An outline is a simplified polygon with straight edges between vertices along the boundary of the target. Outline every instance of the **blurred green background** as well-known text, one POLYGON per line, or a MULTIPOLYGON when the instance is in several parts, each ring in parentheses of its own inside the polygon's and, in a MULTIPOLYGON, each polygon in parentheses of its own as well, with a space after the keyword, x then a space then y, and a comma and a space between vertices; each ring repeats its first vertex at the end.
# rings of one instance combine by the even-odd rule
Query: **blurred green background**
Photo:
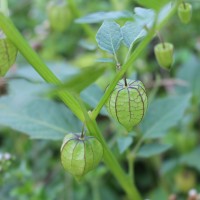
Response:
MULTIPOLYGON (((47 92, 50 86, 45 84, 42 80, 26 61, 19 53, 16 62, 5 79, 0 79, 0 120, 0 200, 41 200, 45 199, 52 200, 84 200, 88 199, 97 200, 105 199, 114 200, 126 199, 125 195, 119 185, 103 163, 95 170, 90 173, 79 183, 74 180, 72 176, 63 171, 60 161, 60 153, 61 139, 64 135, 57 136, 51 140, 40 140, 35 136, 36 140, 31 140, 26 134, 26 130, 30 131, 32 139, 35 132, 39 136, 41 129, 36 127, 33 122, 31 127, 28 116, 49 122, 66 129, 66 133, 81 131, 81 124, 59 100, 48 97, 47 92)), ((191 98, 179 109, 182 113, 173 125, 173 116, 165 121, 172 121, 168 128, 160 136, 149 138, 145 141, 147 145, 153 142, 160 142, 171 147, 161 155, 146 155, 138 158, 135 167, 136 184, 144 197, 154 200, 167 199, 172 194, 178 195, 179 199, 185 199, 189 190, 193 188, 200 192, 200 162, 199 158, 200 152, 199 140, 200 128, 200 13, 200 1, 189 1, 193 6, 193 14, 192 21, 187 25, 181 24, 176 14, 161 31, 162 37, 175 45, 175 61, 173 65, 173 69, 169 72, 160 69, 154 57, 153 48, 158 41, 156 37, 136 61, 128 72, 129 77, 136 77, 144 82, 151 102, 155 103, 157 98, 163 97, 168 109, 174 111, 181 103, 182 95, 189 94, 191 98), (177 96, 176 100, 169 102, 170 96, 177 96)), ((50 68, 60 79, 65 80, 74 75, 83 67, 105 65, 109 68, 97 82, 80 93, 89 110, 94 108, 111 80, 115 73, 115 63, 100 63, 96 61, 101 58, 112 58, 98 48, 94 40, 85 30, 82 24, 76 23, 76 14, 70 11, 69 20, 66 24, 66 29, 62 31, 55 30, 50 26, 48 14, 48 0, 17 0, 9 0, 10 16, 16 26, 50 68)), ((137 141, 136 132, 142 132, 139 127, 127 137, 124 129, 109 119, 104 107, 98 119, 98 123, 109 145, 125 170, 129 167, 126 159, 128 152, 127 147, 133 148, 137 141)), ((76 0, 76 5, 80 12, 80 16, 99 11, 114 11, 115 9, 132 11, 137 4, 131 1, 119 1, 117 5, 113 3, 118 1, 96 0, 76 0)), ((94 35, 102 23, 100 22, 89 25, 94 35)), ((119 52, 121 63, 127 50, 123 48, 119 52)), ((152 113, 157 112, 158 119, 163 107, 154 111, 153 106, 149 108, 152 113)), ((42 130, 44 135, 48 135, 50 129, 42 130)), ((119 18, 118 22, 123 25, 125 20, 119 18)))

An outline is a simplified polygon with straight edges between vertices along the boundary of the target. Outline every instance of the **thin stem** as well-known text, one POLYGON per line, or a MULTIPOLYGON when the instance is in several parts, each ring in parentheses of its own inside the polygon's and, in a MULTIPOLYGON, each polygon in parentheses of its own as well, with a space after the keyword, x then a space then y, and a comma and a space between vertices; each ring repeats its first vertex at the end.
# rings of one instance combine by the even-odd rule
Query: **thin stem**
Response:
POLYGON ((124 65, 126 63, 130 56, 132 48, 133 48, 133 43, 132 43, 128 50, 128 51, 125 58, 124 65))
POLYGON ((85 129, 85 123, 83 123, 82 128, 81 135, 81 139, 85 138, 84 137, 85 129))
POLYGON ((126 76, 124 76, 124 82, 126 87, 127 87, 127 83, 126 76))
POLYGON ((118 60, 116 52, 115 51, 113 55, 114 55, 115 62, 116 60, 116 65, 119 66, 120 66, 120 64, 118 60))
POLYGON ((165 47, 165 43, 164 40, 159 31, 158 30, 157 35, 158 37, 163 46, 164 50, 166 46, 165 47))
POLYGON ((185 2, 183 0, 182 3, 185 10, 187 7, 185 2))
POLYGON ((119 5, 119 1, 117 0, 110 0, 112 4, 112 6, 115 10, 119 10, 120 9, 119 5))
POLYGON ((127 156, 128 163, 128 167, 129 173, 128 173, 131 180, 132 184, 134 184, 134 158, 130 152, 129 152, 127 156))

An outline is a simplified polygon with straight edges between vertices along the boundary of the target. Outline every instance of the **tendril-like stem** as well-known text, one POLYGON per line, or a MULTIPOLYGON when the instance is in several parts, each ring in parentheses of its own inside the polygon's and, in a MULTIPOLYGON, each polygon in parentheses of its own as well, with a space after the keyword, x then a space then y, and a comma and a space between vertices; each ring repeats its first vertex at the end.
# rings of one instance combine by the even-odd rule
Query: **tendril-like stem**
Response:
POLYGON ((166 48, 164 40, 160 32, 157 32, 157 35, 160 41, 161 42, 164 49, 166 48))

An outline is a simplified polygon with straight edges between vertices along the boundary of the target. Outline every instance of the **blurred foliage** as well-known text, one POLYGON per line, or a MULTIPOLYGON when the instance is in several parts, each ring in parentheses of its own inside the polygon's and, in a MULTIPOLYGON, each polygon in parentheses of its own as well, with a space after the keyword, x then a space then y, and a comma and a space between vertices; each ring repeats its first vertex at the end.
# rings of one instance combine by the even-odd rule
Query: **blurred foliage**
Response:
MULTIPOLYGON (((155 38, 127 73, 128 77, 136 77, 144 82, 147 89, 150 102, 148 112, 143 122, 127 137, 124 128, 109 119, 104 107, 98 118, 98 123, 110 147, 125 170, 128 168, 127 157, 129 152, 128 148, 133 149, 138 140, 144 133, 148 133, 141 148, 136 162, 135 171, 136 184, 144 197, 154 200, 166 199, 172 194, 178 195, 180 199, 186 199, 188 190, 194 188, 200 193, 200 164, 199 160, 200 148, 199 139, 200 129, 200 27, 200 2, 191 0, 193 7, 193 15, 192 20, 187 26, 180 23, 177 14, 173 18, 161 32, 163 38, 175 45, 175 61, 170 73, 160 69, 155 59, 153 51, 154 46, 159 40, 155 38)), ((107 199, 111 200, 126 199, 125 195, 106 167, 102 164, 95 170, 90 173, 79 183, 63 170, 60 163, 60 150, 61 140, 66 132, 81 131, 81 124, 65 106, 56 97, 48 96, 54 86, 45 84, 39 76, 24 60, 22 56, 18 54, 18 59, 16 64, 5 79, 0 79, 0 122, 1 126, 0 133, 0 200, 40 200, 44 199, 53 200, 57 199, 78 200, 90 199, 95 200, 107 199), (52 140, 30 140, 28 136, 35 138, 45 137, 52 140)), ((96 106, 106 87, 112 79, 115 73, 115 67, 110 56, 101 51, 84 30, 82 23, 75 23, 75 15, 67 30, 61 33, 51 29, 47 17, 47 6, 50 1, 30 0, 9 0, 9 6, 12 20, 34 48, 46 62, 53 72, 64 82, 72 77, 79 77, 81 68, 101 66, 97 60, 104 59, 107 69, 99 79, 80 93, 89 110, 96 106)), ((125 1, 117 6, 112 3, 116 1, 78 0, 76 2, 82 17, 91 13, 103 11, 127 10, 131 13, 134 7, 139 5, 130 1, 125 1)), ((102 23, 98 21, 90 25, 95 34, 102 23)), ((126 48, 120 48, 119 53, 120 63, 127 52, 126 48)), ((124 25, 125 19, 117 18, 118 23, 124 25)))

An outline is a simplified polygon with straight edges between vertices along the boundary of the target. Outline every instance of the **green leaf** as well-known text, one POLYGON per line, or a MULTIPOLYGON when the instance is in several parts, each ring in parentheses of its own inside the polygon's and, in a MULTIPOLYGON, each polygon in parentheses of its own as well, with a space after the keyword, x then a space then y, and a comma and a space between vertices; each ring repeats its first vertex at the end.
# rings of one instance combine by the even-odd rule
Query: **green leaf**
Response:
POLYGON ((112 54, 116 54, 116 52, 119 48, 122 40, 121 30, 119 25, 116 22, 112 21, 104 21, 104 22, 100 28, 97 33, 96 38, 98 44, 101 49, 106 51, 112 54))
POLYGON ((3 126, 9 127, 20 132, 24 133, 28 135, 32 138, 49 139, 62 139, 67 132, 76 131, 80 131, 81 129, 79 120, 72 114, 67 107, 60 103, 49 100, 42 98, 43 94, 45 94, 47 89, 49 89, 49 85, 44 83, 39 84, 22 80, 10 80, 8 84, 8 95, 0 97, 0 125, 3 126))
POLYGON ((125 152, 132 143, 133 142, 133 138, 130 136, 121 136, 117 138, 117 143, 119 150, 121 154, 125 152))
POLYGON ((146 138, 153 138, 162 137, 166 131, 170 128, 175 126, 181 119, 183 116, 185 111, 189 105, 191 96, 190 94, 186 94, 188 95, 184 95, 172 97, 168 97, 155 100, 149 107, 145 117, 141 124, 141 128, 146 138))
POLYGON ((131 12, 127 11, 112 11, 108 12, 98 12, 92 13, 90 14, 75 20, 76 23, 88 23, 92 24, 93 23, 97 23, 101 22, 105 20, 109 20, 126 19, 133 18, 133 16, 131 12))
POLYGON ((103 74, 106 68, 107 67, 89 67, 83 69, 78 73, 76 75, 72 76, 66 81, 65 80, 63 84, 57 86, 49 93, 54 94, 55 94, 61 91, 66 89, 69 91, 75 92, 79 93, 94 82, 103 74))
POLYGON ((187 93, 192 91, 193 95, 198 103, 200 103, 200 88, 199 90, 200 82, 200 75, 199 64, 200 60, 197 58, 193 56, 190 56, 190 57, 179 69, 176 76, 179 79, 185 82, 185 84, 177 86, 176 89, 178 93, 183 94, 187 93))
POLYGON ((158 0, 160 1, 156 0, 137 0, 137 2, 141 5, 145 7, 151 8, 158 11, 159 9, 160 11, 160 7, 161 8, 166 4, 171 1, 169 0, 158 0))
MULTIPOLYGON (((66 78, 70 78, 71 76, 76 74, 79 71, 78 68, 75 67, 66 62, 47 62, 48 67, 49 67, 54 74, 61 80, 66 80, 66 78)), ((21 64, 19 69, 17 69, 16 73, 8 73, 9 76, 19 77, 23 77, 29 80, 34 81, 40 82, 44 82, 44 81, 38 73, 29 65, 25 65, 21 66, 21 64)))
POLYGON ((146 158, 160 154, 168 150, 173 146, 169 144, 163 144, 153 143, 151 144, 146 144, 141 147, 138 152, 137 156, 139 157, 146 158))
POLYGON ((155 12, 153 11, 154 10, 137 7, 134 10, 134 21, 128 21, 121 29, 122 34, 124 43, 128 47, 132 47, 137 41, 141 39, 145 36, 147 35, 147 30, 146 32, 145 27, 150 28, 152 27, 155 17, 155 12))
POLYGON ((36 139, 52 139, 54 140, 61 139, 68 133, 74 131, 80 131, 80 123, 77 118, 75 118, 73 114, 62 104, 54 102, 50 100, 39 99, 35 99, 24 107, 20 112, 15 108, 11 108, 3 102, 0 102, 0 110, 1 108, 0 117, 0 122, 1 126, 5 126, 26 134, 30 136, 31 138, 36 139))
POLYGON ((128 22, 121 28, 123 39, 124 42, 127 47, 133 46, 139 39, 143 38, 146 34, 146 29, 145 31, 144 27, 140 26, 135 22, 128 22))
POLYGON ((189 165, 187 166, 193 167, 199 171, 200 171, 200 164, 199 159, 200 151, 200 147, 197 148, 191 152, 187 154, 182 156, 179 161, 180 164, 189 165))
POLYGON ((137 25, 137 26, 141 27, 145 27, 145 26, 150 29, 152 26, 154 22, 155 18, 155 12, 153 10, 149 9, 141 8, 142 7, 137 7, 135 8, 134 9, 135 14, 134 16, 134 20, 137 25))

